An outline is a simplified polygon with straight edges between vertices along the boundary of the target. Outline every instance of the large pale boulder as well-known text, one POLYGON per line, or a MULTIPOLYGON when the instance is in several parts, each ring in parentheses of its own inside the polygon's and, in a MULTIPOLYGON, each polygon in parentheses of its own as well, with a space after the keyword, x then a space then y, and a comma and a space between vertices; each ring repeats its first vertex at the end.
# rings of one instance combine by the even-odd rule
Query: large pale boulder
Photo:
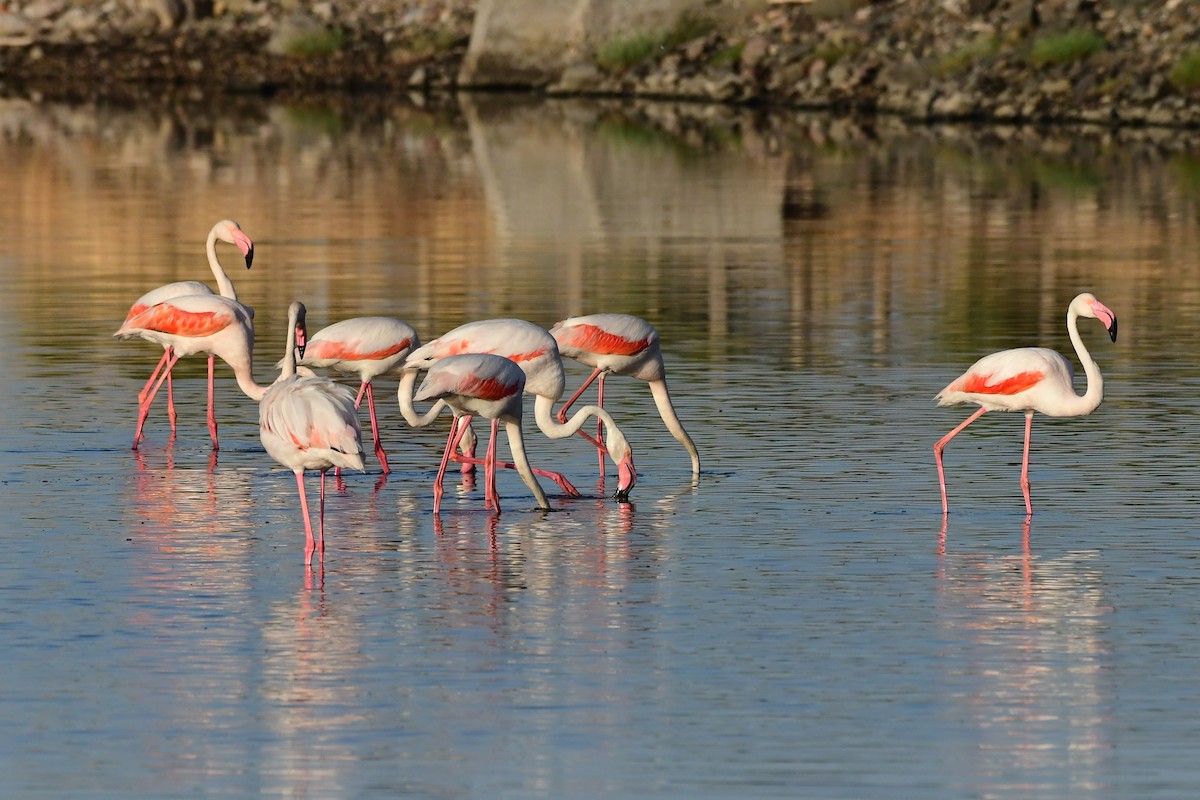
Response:
POLYGON ((568 66, 591 61, 597 47, 615 37, 668 31, 686 13, 713 17, 716 8, 722 16, 740 13, 753 6, 761 5, 762 0, 726 0, 718 5, 706 0, 478 0, 470 44, 459 75, 459 83, 469 86, 543 86, 557 82, 568 66))

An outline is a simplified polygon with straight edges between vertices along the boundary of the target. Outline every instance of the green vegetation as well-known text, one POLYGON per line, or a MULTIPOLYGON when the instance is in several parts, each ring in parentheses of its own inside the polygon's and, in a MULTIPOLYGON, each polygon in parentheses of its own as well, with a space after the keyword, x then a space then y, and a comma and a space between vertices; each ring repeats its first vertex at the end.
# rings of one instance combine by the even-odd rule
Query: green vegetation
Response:
POLYGON ((938 58, 932 66, 932 71, 935 76, 941 78, 952 76, 968 70, 977 63, 996 54, 999 50, 999 40, 993 35, 981 35, 971 42, 938 58))
POLYGON ((1064 32, 1043 35, 1033 42, 1029 59, 1032 64, 1037 67, 1070 63, 1086 59, 1104 50, 1107 46, 1103 37, 1095 31, 1088 29, 1072 29, 1064 32))
POLYGON ((451 28, 441 28, 417 33, 406 48, 411 54, 424 56, 445 53, 453 49, 459 39, 459 34, 451 28))
POLYGON ((1171 82, 1178 88, 1185 91, 1189 91, 1200 88, 1200 49, 1191 49, 1184 55, 1171 71, 1170 76, 1171 82))
POLYGON ((286 51, 289 56, 312 57, 331 54, 340 50, 344 42, 344 33, 339 30, 321 30, 300 35, 288 42, 286 51))
POLYGON ((596 53, 596 61, 599 66, 610 71, 622 71, 647 60, 657 53, 670 51, 685 43, 709 34, 716 28, 716 22, 709 18, 687 13, 681 15, 674 26, 669 30, 655 34, 645 33, 611 39, 599 47, 596 53))
POLYGON ((819 46, 812 53, 813 59, 824 61, 827 66, 832 66, 842 59, 856 55, 862 48, 861 43, 854 41, 847 41, 841 44, 833 43, 826 43, 819 46))
POLYGON ((718 67, 727 66, 731 66, 739 62, 745 46, 745 43, 737 43, 717 51, 711 58, 711 64, 718 67))

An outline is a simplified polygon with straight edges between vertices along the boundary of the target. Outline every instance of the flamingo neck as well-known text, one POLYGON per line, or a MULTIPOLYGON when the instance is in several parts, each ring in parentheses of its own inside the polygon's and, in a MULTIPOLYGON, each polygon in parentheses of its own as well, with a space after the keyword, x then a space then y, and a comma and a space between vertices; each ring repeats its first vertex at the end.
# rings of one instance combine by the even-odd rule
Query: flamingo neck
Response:
MULTIPOLYGON (((230 364, 234 371, 237 384, 244 394, 256 402, 261 402, 270 386, 258 384, 254 379, 249 363, 241 364, 234 364, 230 364)), ((294 362, 293 360, 291 373, 286 370, 286 361, 284 374, 280 376, 280 380, 295 372, 294 362)))
POLYGON ((684 429, 676 414, 664 379, 650 380, 649 385, 655 403, 661 417, 674 438, 680 442, 687 450, 691 458, 693 474, 698 474, 700 470, 700 464, 698 452, 693 442, 684 429))
POLYGON ((397 396, 402 415, 407 423, 412 427, 416 428, 425 427, 433 423, 447 405, 444 400, 439 400, 423 415, 418 414, 413 403, 413 398, 418 370, 410 369, 403 372, 400 381, 397 396))
POLYGON ((533 493, 540 508, 548 511, 551 507, 545 494, 532 471, 524 448, 523 433, 519 422, 512 420, 505 420, 506 432, 513 461, 523 480, 533 493))
MULTIPOLYGON (((536 395, 534 404, 535 418, 538 427, 548 438, 555 439, 567 438, 578 432, 589 418, 595 417, 604 423, 610 432, 614 431, 620 433, 619 429, 609 414, 598 406, 586 406, 581 408, 569 419, 564 423, 558 423, 553 414, 554 399, 545 395, 536 395)), ((618 467, 620 463, 613 455, 610 448, 609 456, 618 467)))
POLYGON ((1103 398, 1103 379, 1098 366, 1083 343, 1077 327, 1078 314, 1072 309, 1067 314, 1067 326, 1070 340, 1083 367, 1087 382, 1086 391, 1082 396, 1076 395, 1067 404, 1067 414, 1072 415, 1088 415, 1099 406, 1103 398))
POLYGON ((206 250, 209 264, 217 283, 220 295, 236 301, 237 296, 232 282, 219 262, 216 250, 217 235, 211 231, 206 241, 206 250))

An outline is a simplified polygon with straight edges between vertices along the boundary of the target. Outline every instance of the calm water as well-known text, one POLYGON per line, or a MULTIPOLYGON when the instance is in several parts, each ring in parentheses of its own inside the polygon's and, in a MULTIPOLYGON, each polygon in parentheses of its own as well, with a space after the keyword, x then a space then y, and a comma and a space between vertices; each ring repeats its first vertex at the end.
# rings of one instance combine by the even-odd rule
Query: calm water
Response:
POLYGON ((0 332, 6 345, 0 491, 6 550, 0 562, 0 795, 8 797, 474 797, 1191 798, 1200 787, 1200 526, 1196 525, 1200 287, 1200 144, 1191 133, 932 129, 664 106, 539 105, 488 97, 433 111, 398 104, 345 113, 253 103, 154 112, 0 104, 0 332), (529 437, 533 463, 565 472, 585 493, 543 517, 516 476, 501 475, 502 518, 485 515, 481 487, 455 482, 436 521, 430 486, 445 428, 407 431, 383 382, 385 436, 395 473, 351 475, 330 495, 325 568, 305 572, 294 480, 259 448, 255 410, 222 368, 218 402, 223 448, 213 459, 204 424, 204 363, 193 358, 178 379, 179 437, 156 409, 142 451, 130 452, 136 393, 159 355, 153 346, 110 339, 133 298, 169 280, 208 279, 202 239, 220 217, 235 217, 258 245, 253 270, 230 270, 243 300, 257 309, 259 380, 267 380, 282 347, 287 302, 305 300, 311 329, 348 316, 383 313, 409 320, 427 339, 470 319, 516 315, 547 326, 569 314, 618 310, 650 318, 661 331, 672 391, 705 463, 699 482, 654 413, 644 384, 610 380, 610 403, 633 445, 641 477, 629 506, 609 500, 586 443, 529 437), (1107 378, 1107 400, 1093 417, 1035 422, 1032 524, 1023 526, 1020 416, 986 415, 947 449, 952 515, 943 531, 931 444, 969 412, 935 407, 931 396, 983 352, 1033 342, 1070 352, 1062 318, 1072 295, 1092 290, 1121 318, 1115 346, 1087 319, 1081 331, 1107 378))

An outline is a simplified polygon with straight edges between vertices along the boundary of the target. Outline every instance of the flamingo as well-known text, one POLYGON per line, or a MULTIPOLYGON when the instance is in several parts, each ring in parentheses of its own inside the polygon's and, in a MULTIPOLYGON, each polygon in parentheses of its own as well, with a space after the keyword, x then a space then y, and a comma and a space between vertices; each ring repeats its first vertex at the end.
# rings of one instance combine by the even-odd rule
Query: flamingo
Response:
MULTIPOLYGON (((160 344, 172 354, 140 407, 134 442, 135 450, 154 397, 178 360, 184 356, 202 352, 222 359, 233 369, 239 386, 251 399, 260 400, 265 389, 254 381, 252 373, 252 357, 254 336, 251 312, 237 301, 211 294, 200 294, 179 297, 151 306, 125 323, 114 335, 127 338, 137 336, 160 344)), ((217 449, 217 425, 213 409, 213 386, 209 385, 209 427, 215 449, 217 449)))
POLYGON ((373 396, 372 382, 374 378, 387 375, 401 376, 401 364, 407 355, 420 344, 416 331, 407 323, 393 318, 373 316, 342 320, 318 331, 308 342, 299 364, 311 367, 328 368, 343 374, 359 375, 360 385, 354 407, 359 408, 365 392, 372 427, 375 453, 385 475, 390 471, 385 451, 382 447, 373 396))
MULTIPOLYGON (((219 262, 215 247, 217 240, 238 246, 244 257, 247 270, 251 267, 254 251, 253 242, 241 229, 237 222, 226 219, 217 222, 209 232, 206 242, 206 251, 210 267, 216 280, 220 296, 237 301, 237 294, 231 281, 219 262)), ((150 307, 173 298, 192 295, 214 295, 212 289, 205 284, 197 281, 181 281, 164 285, 145 294, 135 301, 127 314, 123 326, 150 307)), ((147 398, 161 371, 171 360, 173 353, 169 346, 164 345, 164 353, 138 396, 140 414, 143 406, 148 406, 147 398)), ((214 448, 218 447, 212 404, 214 373, 214 360, 210 353, 208 382, 209 396, 208 420, 214 448)), ((167 368, 168 415, 173 436, 176 430, 176 414, 173 402, 173 383, 169 368, 167 368)), ((137 449, 141 437, 140 428, 134 440, 133 449, 137 449)), ((117 338, 132 338, 141 334, 125 335, 118 331, 117 338)), ((252 310, 247 309, 252 318, 252 310)))
MULTIPOLYGON (((610 415, 600 407, 588 406, 581 409, 568 421, 560 422, 553 416, 553 407, 565 389, 565 373, 556 342, 547 330, 524 320, 506 318, 477 321, 462 325, 411 352, 405 362, 405 369, 425 369, 441 358, 464 353, 487 353, 504 356, 514 361, 526 375, 525 391, 535 396, 534 410, 537 427, 550 439, 565 439, 577 432, 590 416, 603 421, 609 432, 609 442, 602 446, 618 468, 618 487, 613 497, 626 501, 636 482, 636 474, 630 446, 610 415)), ((413 376, 402 379, 399 395, 402 412, 411 424, 416 415, 404 388, 416 380, 413 376)), ((578 491, 559 473, 535 470, 536 474, 551 478, 571 496, 579 496, 578 491)), ((421 421, 431 418, 436 413, 432 408, 421 421)))
POLYGON ((1057 417, 1088 415, 1100 405, 1103 397, 1103 380, 1098 367, 1081 340, 1077 327, 1078 317, 1099 319, 1105 326, 1112 341, 1117 341, 1117 316, 1090 293, 1082 293, 1071 300, 1066 317, 1069 336, 1086 375, 1087 387, 1084 395, 1076 395, 1073 384, 1073 367, 1067 359, 1049 348, 1029 347, 1005 350, 985 356, 936 395, 939 407, 973 402, 981 407, 936 443, 933 447, 938 470, 944 516, 949 513, 942 454, 948 442, 987 411, 1023 411, 1026 418, 1021 483, 1028 519, 1032 514, 1028 470, 1031 430, 1034 411, 1057 417))
MULTIPOLYGON (((594 314, 569 318, 555 324, 550 330, 557 343, 562 356, 573 359, 593 368, 592 374, 558 410, 558 421, 565 421, 567 412, 590 384, 598 379, 598 407, 604 407, 604 382, 607 374, 625 375, 647 382, 660 416, 673 437, 683 445, 691 457, 693 475, 699 475, 700 465, 698 451, 677 416, 668 391, 658 331, 643 318, 622 314, 594 314)), ((598 427, 597 440, 602 435, 598 427)))
POLYGON ((260 439, 268 454, 277 462, 293 471, 296 477, 306 533, 305 564, 310 565, 314 551, 324 554, 324 518, 326 471, 331 467, 364 470, 361 434, 353 392, 346 387, 324 378, 297 374, 296 352, 303 356, 305 348, 305 306, 296 300, 289 307, 287 344, 280 377, 260 394, 260 439), (307 468, 320 470, 319 533, 315 543, 304 484, 304 472, 307 468))
MULTIPOLYGON (((522 433, 522 396, 528 378, 518 365, 508 358, 491 354, 467 353, 443 357, 429 365, 429 370, 413 399, 443 401, 469 420, 471 415, 479 415, 491 420, 491 433, 485 461, 485 496, 495 515, 501 512, 496 483, 496 442, 499 423, 503 420, 516 469, 533 493, 540 509, 550 510, 550 505, 530 466, 525 452, 522 433)), ((439 514, 441 501, 444 492, 442 483, 448 462, 461 434, 455 430, 466 425, 456 416, 442 457, 434 487, 434 515, 439 514)))

